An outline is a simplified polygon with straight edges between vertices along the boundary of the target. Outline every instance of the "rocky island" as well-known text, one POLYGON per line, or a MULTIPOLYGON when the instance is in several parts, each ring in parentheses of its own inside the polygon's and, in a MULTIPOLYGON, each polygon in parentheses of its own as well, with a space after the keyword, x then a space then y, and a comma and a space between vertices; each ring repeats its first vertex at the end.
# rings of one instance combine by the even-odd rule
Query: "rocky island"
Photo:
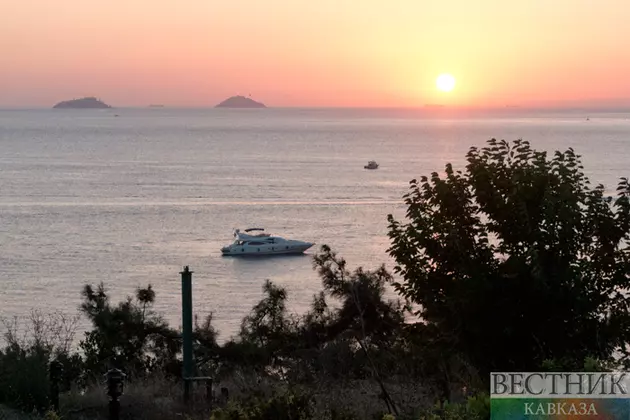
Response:
POLYGON ((112 107, 94 97, 86 97, 84 98, 76 99, 64 101, 60 102, 53 106, 53 108, 60 109, 104 109, 112 107))
POLYGON ((267 108, 263 103, 255 101, 249 98, 242 96, 233 96, 216 105, 216 108, 267 108))

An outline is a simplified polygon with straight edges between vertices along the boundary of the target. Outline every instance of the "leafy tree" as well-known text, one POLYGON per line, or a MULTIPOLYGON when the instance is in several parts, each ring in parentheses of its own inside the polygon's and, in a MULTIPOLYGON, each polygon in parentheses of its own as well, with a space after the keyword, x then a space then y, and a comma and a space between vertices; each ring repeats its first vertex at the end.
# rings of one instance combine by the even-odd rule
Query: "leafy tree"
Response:
POLYGON ((395 340, 397 331, 404 321, 403 309, 398 302, 384 300, 385 284, 392 281, 392 277, 383 266, 374 271, 369 271, 359 268, 352 272, 347 269, 345 260, 337 256, 328 246, 324 245, 321 250, 314 258, 314 265, 322 279, 325 293, 314 301, 314 314, 310 314, 308 320, 312 323, 318 315, 321 319, 323 308, 326 308, 325 296, 327 295, 339 301, 341 305, 328 320, 328 336, 336 336, 345 332, 368 343, 383 344, 390 343, 395 340))
POLYGON ((86 285, 83 290, 84 301, 81 306, 82 311, 92 322, 94 329, 88 332, 80 345, 85 355, 86 368, 92 375, 99 375, 112 367, 120 368, 130 374, 141 375, 155 369, 160 369, 179 375, 176 357, 181 348, 181 343, 178 332, 169 328, 167 323, 151 310, 155 299, 155 293, 150 285, 145 289, 137 289, 135 299, 131 297, 113 307, 102 283, 95 289, 90 285, 86 285))
POLYGON ((394 404, 384 384, 384 363, 395 364, 393 354, 388 351, 398 339, 397 332, 401 331, 404 320, 404 310, 398 302, 384 300, 385 284, 391 280, 391 275, 382 267, 374 271, 359 269, 349 272, 344 259, 340 258, 327 246, 323 246, 314 259, 314 266, 322 280, 324 290, 314 297, 311 310, 301 317, 287 315, 286 307, 287 291, 267 281, 263 287, 264 297, 243 321, 238 339, 226 343, 218 352, 220 361, 227 367, 254 367, 259 373, 274 372, 290 383, 305 383, 322 375, 329 378, 374 378, 380 386, 384 399, 395 413, 394 404), (334 299, 336 308, 330 308, 326 298, 334 299))
MULTIPOLYGON (((373 272, 358 268, 352 273, 347 270, 345 260, 338 257, 328 246, 324 245, 314 259, 314 264, 323 282, 326 294, 341 301, 341 305, 332 318, 327 329, 330 334, 345 336, 354 339, 360 348, 366 360, 365 366, 380 386, 383 398, 389 411, 399 414, 395 404, 387 390, 380 370, 373 353, 372 349, 383 350, 385 346, 395 342, 397 333, 404 322, 403 309, 398 302, 384 301, 385 284, 391 281, 392 277, 383 266, 373 272)), ((317 299, 313 308, 318 309, 317 299)), ((323 301, 318 303, 323 306, 323 301)))
POLYGON ((465 171, 455 171, 449 163, 443 177, 436 173, 411 182, 410 192, 404 196, 407 208, 405 224, 388 215, 391 244, 390 252, 397 262, 395 270, 403 279, 394 286, 403 296, 419 306, 417 314, 432 331, 445 353, 465 355, 486 379, 491 371, 529 371, 539 369, 545 360, 568 360, 579 368, 588 357, 607 361, 617 349, 624 354, 630 331, 630 315, 625 292, 630 286, 630 255, 627 250, 630 237, 630 186, 627 179, 621 178, 615 198, 606 196, 602 184, 592 188, 575 151, 556 152, 551 160, 545 152, 534 151, 528 142, 520 140, 510 143, 491 139, 486 148, 470 148, 465 171))
POLYGON ((261 347, 272 346, 277 350, 275 347, 280 347, 289 329, 289 320, 287 319, 286 306, 287 293, 284 288, 274 285, 271 281, 267 280, 262 288, 265 296, 259 303, 255 305, 250 314, 243 319, 241 327, 240 337, 245 341, 252 341, 257 342, 261 347))
POLYGON ((276 368, 281 366, 283 357, 290 354, 296 345, 295 337, 294 320, 287 315, 286 307, 287 293, 285 289, 274 284, 268 279, 263 286, 264 298, 252 308, 251 313, 242 320, 238 343, 233 341, 225 345, 222 354, 223 358, 233 364, 254 367, 258 370, 269 367, 276 368))

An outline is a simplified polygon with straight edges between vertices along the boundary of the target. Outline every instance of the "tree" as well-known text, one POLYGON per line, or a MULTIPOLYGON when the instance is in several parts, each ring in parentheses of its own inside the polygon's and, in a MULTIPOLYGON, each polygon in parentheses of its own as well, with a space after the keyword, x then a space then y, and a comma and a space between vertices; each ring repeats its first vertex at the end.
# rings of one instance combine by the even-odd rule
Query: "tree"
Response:
POLYGON ((323 245, 319 253, 315 255, 313 264, 322 280, 324 291, 320 296, 315 298, 312 312, 305 317, 305 325, 311 329, 315 329, 320 324, 316 320, 321 319, 325 320, 324 327, 328 339, 343 335, 350 336, 362 345, 367 346, 371 345, 385 347, 390 346, 397 338, 397 333, 404 322, 404 310, 398 301, 388 301, 384 298, 385 284, 392 281, 392 275, 382 266, 373 271, 364 269, 360 267, 353 272, 348 271, 345 259, 339 257, 327 245, 323 245), (325 299, 326 295, 338 301, 341 307, 324 317, 327 306, 325 299))
MULTIPOLYGON (((393 344, 396 339, 396 335, 404 321, 403 309, 398 302, 384 301, 385 284, 391 281, 392 277, 383 265, 376 271, 365 271, 361 268, 356 269, 352 274, 347 269, 345 260, 339 257, 325 244, 314 258, 314 265, 317 269, 327 293, 332 297, 341 300, 341 306, 337 311, 328 328, 329 331, 334 331, 336 335, 346 335, 353 338, 361 349, 365 356, 372 375, 379 385, 381 390, 381 395, 386 404, 389 411, 399 415, 398 410, 386 387, 381 373, 374 359, 372 349, 381 350, 387 345, 393 344)), ((320 305, 315 304, 314 309, 317 313, 317 307, 326 304, 322 296, 320 305)))
POLYGON ((404 323, 404 308, 396 301, 385 301, 385 284, 393 279, 383 266, 374 271, 359 268, 350 273, 344 259, 339 257, 328 246, 323 245, 313 260, 313 265, 322 280, 324 290, 314 297, 311 310, 300 317, 287 315, 286 309, 287 291, 267 280, 263 287, 264 297, 243 320, 238 340, 226 343, 219 351, 220 362, 233 366, 252 366, 259 372, 272 372, 279 375, 288 383, 305 383, 321 377, 332 378, 374 378, 381 389, 382 397, 390 410, 396 413, 397 408, 385 385, 385 379, 393 374, 391 366, 395 364, 394 353, 389 351, 398 341, 398 335, 404 323), (328 296, 339 306, 331 309, 326 300, 328 296))
POLYGON ((286 307, 287 292, 284 288, 274 285, 271 281, 267 280, 262 288, 265 296, 259 303, 255 305, 250 314, 243 319, 241 327, 240 337, 245 341, 257 342, 261 347, 270 346, 275 350, 279 350, 282 346, 282 342, 289 326, 289 321, 287 320, 286 307))
POLYGON ((563 360, 565 368, 579 368, 587 357, 609 360, 615 351, 624 352, 629 339, 630 313, 624 293, 630 286, 630 255, 627 250, 630 239, 630 186, 627 179, 621 178, 615 199, 606 195, 602 185, 591 188, 578 156, 572 149, 556 153, 551 161, 544 152, 533 150, 527 141, 506 142, 491 139, 486 148, 470 148, 465 171, 456 171, 448 164, 443 178, 436 173, 411 182, 410 191, 404 197, 407 208, 405 224, 388 215, 391 246, 389 253, 397 260, 395 270, 403 279, 393 284, 396 290, 420 308, 416 313, 427 326, 432 326, 443 349, 449 353, 464 355, 485 379, 491 371, 530 371, 539 369, 545 360, 563 360))
POLYGON ((80 309, 91 320, 94 330, 85 333, 85 339, 79 344, 85 355, 86 369, 93 375, 100 375, 112 367, 118 367, 130 374, 141 375, 155 369, 160 369, 178 374, 177 368, 179 364, 176 358, 181 349, 180 334, 169 327, 163 319, 151 310, 155 299, 155 293, 150 285, 145 289, 137 289, 135 299, 131 297, 113 307, 102 282, 96 289, 89 285, 85 286, 82 293, 84 300, 80 309))

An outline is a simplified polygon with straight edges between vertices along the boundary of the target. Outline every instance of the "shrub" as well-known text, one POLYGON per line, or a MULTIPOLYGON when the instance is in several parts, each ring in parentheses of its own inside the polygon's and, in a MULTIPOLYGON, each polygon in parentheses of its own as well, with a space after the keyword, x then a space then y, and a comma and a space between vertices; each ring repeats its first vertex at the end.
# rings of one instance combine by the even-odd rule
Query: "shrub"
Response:
POLYGON ((231 404, 224 408, 216 410, 211 415, 211 420, 311 420, 313 411, 311 398, 305 395, 288 392, 280 395, 276 395, 268 399, 258 398, 231 404))
POLYGON ((70 353, 70 347, 73 339, 78 317, 69 317, 60 312, 45 314, 34 310, 26 323, 20 323, 17 318, 10 320, 3 320, 5 331, 4 337, 6 342, 5 348, 0 351, 0 402, 28 412, 35 410, 41 412, 49 408, 51 404, 50 391, 51 387, 49 371, 50 362, 56 358, 66 368, 62 372, 60 387, 68 386, 72 382, 76 380, 81 370, 79 357, 70 353))
POLYGON ((42 345, 34 345, 24 348, 16 344, 11 344, 0 354, 0 402, 7 404, 28 412, 35 410, 42 411, 50 407, 50 385, 48 371, 48 367, 50 359, 50 351, 42 345))
POLYGON ((482 393, 469 397, 467 401, 463 403, 447 403, 439 404, 432 408, 424 411, 420 414, 419 420, 486 420, 490 419, 490 398, 488 394, 482 393))

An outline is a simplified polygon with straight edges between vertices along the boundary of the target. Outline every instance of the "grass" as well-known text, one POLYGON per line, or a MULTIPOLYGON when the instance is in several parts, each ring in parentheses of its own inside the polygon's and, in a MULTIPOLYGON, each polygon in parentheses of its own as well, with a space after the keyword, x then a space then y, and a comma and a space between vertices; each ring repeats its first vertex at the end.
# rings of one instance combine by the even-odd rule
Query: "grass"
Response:
MULTIPOLYGON (((175 382, 158 375, 126 384, 124 394, 120 399, 121 419, 155 420, 162 419, 209 420, 211 409, 226 405, 220 396, 220 388, 228 387, 230 400, 236 401, 256 395, 268 399, 275 393, 288 391, 286 384, 267 378, 261 378, 245 374, 235 374, 214 385, 214 399, 212 403, 207 400, 205 384, 199 383, 192 386, 191 402, 188 408, 183 402, 183 388, 181 383, 175 382)), ((310 386, 295 386, 292 390, 307 393, 313 397, 315 419, 332 419, 332 412, 351 414, 356 419, 371 419, 387 411, 385 403, 380 397, 380 389, 374 381, 367 380, 338 382, 321 379, 310 386)), ((108 419, 108 401, 104 385, 95 383, 85 392, 71 391, 60 396, 60 418, 64 420, 93 420, 108 419)), ((401 411, 410 414, 418 408, 430 405, 430 400, 426 389, 416 384, 388 383, 389 390, 401 411)), ((7 417, 14 420, 30 419, 34 417, 7 417)), ((8 415, 0 414, 0 420, 4 420, 8 415)))
MULTIPOLYGON (((182 385, 165 379, 159 375, 149 378, 125 384, 124 394, 120 398, 120 407, 121 419, 168 419, 172 418, 209 419, 210 405, 206 398, 205 386, 193 386, 190 409, 183 404, 183 390, 182 385)), ((60 396, 60 415, 65 420, 95 420, 108 418, 108 399, 104 385, 100 384, 94 384, 85 392, 70 392, 60 396)))

